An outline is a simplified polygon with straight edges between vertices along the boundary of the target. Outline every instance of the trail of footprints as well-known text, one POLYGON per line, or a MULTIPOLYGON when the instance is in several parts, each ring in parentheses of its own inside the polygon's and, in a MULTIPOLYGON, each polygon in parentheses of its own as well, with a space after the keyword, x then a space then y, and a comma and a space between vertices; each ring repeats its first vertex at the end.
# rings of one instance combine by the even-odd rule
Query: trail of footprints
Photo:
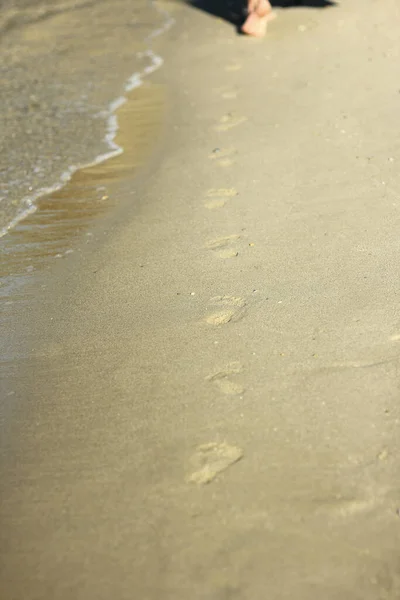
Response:
MULTIPOLYGON (((244 456, 241 448, 224 443, 212 442, 198 446, 191 459, 191 465, 194 470, 187 478, 188 482, 199 484, 207 484, 214 480, 216 476, 238 461, 244 456)), ((208 303, 208 309, 204 318, 205 324, 213 328, 219 328, 240 320, 246 315, 246 300, 240 296, 228 295, 220 295, 210 299, 208 303)), ((207 376, 206 380, 221 394, 228 397, 241 397, 245 392, 245 388, 241 381, 243 366, 237 361, 233 361, 207 376)), ((209 240, 205 243, 205 248, 214 253, 223 260, 238 256, 240 247, 243 242, 242 235, 234 233, 209 240)), ((238 195, 238 191, 232 187, 228 188, 212 188, 206 191, 204 198, 204 207, 210 210, 217 210, 226 206, 238 195)), ((208 157, 217 168, 228 168, 234 166, 237 153, 236 149, 232 147, 214 149, 208 157)), ((232 112, 228 112, 220 118, 218 123, 214 127, 214 131, 223 133, 235 128, 247 121, 247 117, 232 112)), ((215 91, 224 99, 235 99, 237 95, 236 91, 228 88, 219 88, 215 91)), ((228 72, 233 72, 241 69, 241 64, 233 63, 224 68, 228 72)))
MULTIPOLYGON (((220 474, 243 458, 244 454, 242 448, 223 442, 212 442, 198 445, 190 459, 191 473, 187 478, 187 482, 199 485, 209 484, 220 474)), ((246 315, 246 300, 238 296, 228 295, 214 296, 209 300, 207 313, 204 318, 205 324, 213 328, 220 328, 236 322, 246 315)), ((244 370, 243 365, 237 361, 232 361, 207 376, 206 381, 227 398, 242 398, 246 390, 242 382, 244 370)), ((367 493, 359 497, 329 497, 319 499, 319 512, 327 511, 334 516, 347 517, 371 510, 376 504, 376 500, 371 494, 367 493)), ((243 241, 242 235, 234 233, 209 240, 205 244, 206 249, 217 254, 222 260, 237 257, 243 241)), ((235 188, 211 188, 204 194, 204 207, 210 210, 220 209, 228 205, 239 194, 235 188)), ((237 150, 231 146, 226 148, 214 148, 208 157, 217 168, 228 168, 235 164, 237 150)), ((220 133, 224 133, 246 122, 247 117, 230 112, 220 118, 219 122, 214 126, 214 130, 220 133)), ((213 90, 224 99, 235 99, 238 93, 228 88, 224 87, 213 90)), ((224 69, 228 72, 241 70, 241 65, 233 62, 224 69)), ((400 339, 400 334, 391 338, 395 340, 400 339)), ((358 363, 354 366, 365 366, 358 363)), ((383 459, 379 454, 379 461, 383 459)))

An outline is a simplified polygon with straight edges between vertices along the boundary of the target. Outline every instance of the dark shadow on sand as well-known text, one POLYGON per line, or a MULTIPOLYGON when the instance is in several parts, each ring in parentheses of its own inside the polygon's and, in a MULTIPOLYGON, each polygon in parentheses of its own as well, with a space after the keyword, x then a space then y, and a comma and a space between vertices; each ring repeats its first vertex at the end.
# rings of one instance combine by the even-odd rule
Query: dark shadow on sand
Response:
MULTIPOLYGON (((236 26, 239 30, 246 17, 246 0, 184 0, 189 4, 198 9, 225 20, 236 26)), ((335 0, 270 0, 273 7, 277 7, 287 9, 294 7, 300 7, 317 8, 321 9, 336 6, 335 0)))

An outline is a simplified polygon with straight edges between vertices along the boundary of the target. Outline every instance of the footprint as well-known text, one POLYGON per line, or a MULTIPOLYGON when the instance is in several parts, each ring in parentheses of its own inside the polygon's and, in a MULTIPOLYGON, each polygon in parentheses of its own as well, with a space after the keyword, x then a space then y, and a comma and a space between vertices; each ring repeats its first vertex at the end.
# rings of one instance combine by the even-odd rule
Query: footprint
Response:
POLYGON ((237 97, 237 92, 233 90, 229 90, 222 93, 221 96, 224 99, 236 99, 237 97))
POLYGON ((236 163, 235 162, 235 161, 229 158, 225 158, 218 161, 218 166, 223 167, 229 167, 236 163))
POLYGON ((219 296, 215 297, 210 300, 210 305, 217 307, 220 309, 208 315, 205 320, 208 324, 216 326, 224 325, 231 322, 235 322, 239 320, 244 316, 246 303, 243 298, 226 295, 228 296, 219 296))
POLYGON ((231 63, 231 64, 226 66, 225 69, 226 72, 234 72, 238 71, 242 69, 242 65, 239 63, 231 63))
POLYGON ((205 207, 210 209, 214 209, 223 207, 226 203, 228 199, 238 195, 237 189, 233 188, 220 188, 218 189, 211 189, 207 191, 206 196, 209 200, 205 202, 205 207))
POLYGON ((223 394, 232 396, 235 395, 241 395, 245 393, 245 389, 240 383, 231 381, 225 378, 225 379, 216 380, 216 383, 223 394))
POLYGON ((349 517, 354 516, 360 513, 365 513, 371 511, 376 505, 376 500, 372 497, 357 498, 338 495, 333 497, 322 499, 318 501, 318 512, 326 512, 341 517, 349 517))
POLYGON ((216 476, 241 459, 244 454, 240 448, 223 443, 219 443, 211 442, 212 443, 203 444, 197 447, 195 454, 191 457, 191 462, 195 470, 187 479, 188 482, 200 484, 207 484, 214 480, 216 476))
POLYGON ((232 159, 237 153, 236 149, 232 148, 221 149, 216 147, 208 157, 215 162, 219 166, 223 167, 227 167, 232 165, 236 162, 232 159))
POLYGON ((220 124, 215 127, 215 130, 221 132, 227 131, 241 124, 246 121, 247 121, 247 117, 244 116, 234 115, 231 113, 225 114, 220 120, 220 124))
POLYGON ((223 86, 221 87, 213 88, 212 91, 215 95, 218 95, 224 99, 233 99, 237 98, 238 92, 234 89, 233 89, 229 86, 223 86))
POLYGON ((209 197, 233 197, 239 194, 235 188, 212 188, 207 191, 206 196, 209 197))
POLYGON ((211 210, 221 208, 227 203, 226 199, 222 198, 217 198, 206 202, 204 206, 209 209, 211 210))
POLYGON ((212 152, 210 153, 209 158, 212 160, 218 160, 222 158, 225 158, 232 155, 237 153, 237 150, 234 148, 222 148, 216 147, 218 148, 214 148, 212 152))
POLYGON ((223 393, 227 395, 240 395, 244 393, 245 389, 241 383, 231 380, 231 377, 241 373, 243 369, 242 365, 238 362, 233 362, 228 364, 225 368, 206 378, 209 381, 214 383, 219 389, 223 393))
POLYGON ((234 245, 235 242, 239 240, 241 236, 236 234, 227 236, 208 241, 205 247, 211 250, 216 251, 221 258, 232 258, 238 256, 238 252, 234 245))

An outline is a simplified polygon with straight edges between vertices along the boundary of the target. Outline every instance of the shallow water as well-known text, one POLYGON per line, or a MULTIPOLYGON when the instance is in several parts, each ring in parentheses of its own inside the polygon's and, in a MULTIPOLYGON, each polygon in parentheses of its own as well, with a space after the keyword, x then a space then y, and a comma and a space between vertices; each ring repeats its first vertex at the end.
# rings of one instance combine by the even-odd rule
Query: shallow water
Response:
POLYGON ((12 305, 17 301, 22 301, 24 297, 16 292, 24 281, 48 263, 74 252, 72 246, 75 239, 84 234, 87 242, 93 234, 87 231, 94 218, 101 215, 120 202, 123 192, 116 193, 115 189, 127 183, 132 189, 132 182, 137 170, 149 157, 161 130, 164 117, 164 90, 162 86, 145 82, 138 88, 126 94, 126 101, 116 112, 119 127, 113 142, 117 148, 123 148, 123 152, 117 151, 107 159, 79 169, 71 176, 70 181, 56 190, 37 199, 35 205, 36 209, 24 217, 0 239, 0 246, 2 258, 0 269, 0 296, 8 305, 12 305))
POLYGON ((0 114, 0 150, 2 158, 0 170, 0 231, 6 231, 35 209, 38 198, 63 185, 78 168, 116 154, 120 150, 114 141, 117 124, 114 113, 123 100, 126 91, 140 84, 142 75, 159 66, 161 60, 152 50, 152 38, 170 24, 168 15, 149 0, 56 0, 3 0, 0 4, 1 13, 0 26, 2 37, 0 44, 0 102, 5 109, 0 114))

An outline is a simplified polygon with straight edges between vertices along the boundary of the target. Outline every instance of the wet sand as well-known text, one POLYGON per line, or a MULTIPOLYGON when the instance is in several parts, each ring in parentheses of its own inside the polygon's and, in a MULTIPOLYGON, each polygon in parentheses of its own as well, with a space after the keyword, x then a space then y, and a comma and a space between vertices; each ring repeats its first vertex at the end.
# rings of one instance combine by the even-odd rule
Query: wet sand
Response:
POLYGON ((46 191, 53 190, 66 182, 77 169, 118 151, 113 142, 115 128, 114 108, 137 83, 137 77, 159 60, 151 51, 157 47, 157 34, 168 25, 166 15, 147 0, 56 0, 0 0, 0 101, 2 108, 0 115, 0 152, 2 159, 0 169, 0 235, 9 224, 19 220, 46 191))
MULTIPOLYGON (((72 252, 32 274, 6 315, 7 362, 3 386, 1 583, 11 599, 199 599, 398 600, 400 589, 398 564, 399 492, 399 442, 398 369, 400 336, 398 310, 398 138, 395 124, 399 120, 397 4, 391 0, 377 13, 374 0, 356 0, 327 11, 295 9, 280 14, 264 42, 234 36, 231 26, 200 11, 171 4, 179 25, 166 36, 166 69, 155 74, 148 85, 170 110, 161 148, 139 177, 110 177, 104 185, 111 204, 86 231, 91 239, 75 238, 72 252)), ((119 173, 120 161, 136 163, 129 149, 112 167, 119 173)))

